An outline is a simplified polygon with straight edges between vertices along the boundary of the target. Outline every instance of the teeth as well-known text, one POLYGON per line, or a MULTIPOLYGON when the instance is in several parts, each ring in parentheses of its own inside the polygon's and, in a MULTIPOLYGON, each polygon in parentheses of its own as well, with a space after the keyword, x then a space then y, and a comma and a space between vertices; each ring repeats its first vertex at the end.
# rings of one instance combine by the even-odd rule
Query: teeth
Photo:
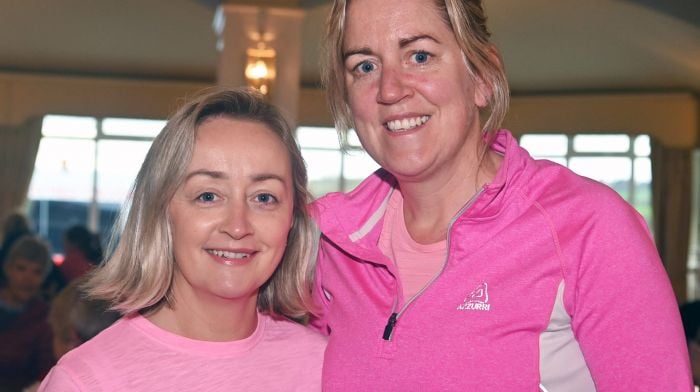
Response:
POLYGON ((216 256, 225 258, 234 259, 244 259, 250 257, 250 254, 246 253, 242 253, 232 252, 217 250, 207 250, 207 252, 216 256))
POLYGON ((386 123, 387 128, 392 131, 401 131, 411 129, 421 125, 425 123, 429 120, 430 116, 422 116, 420 117, 409 118, 398 120, 393 120, 386 123))

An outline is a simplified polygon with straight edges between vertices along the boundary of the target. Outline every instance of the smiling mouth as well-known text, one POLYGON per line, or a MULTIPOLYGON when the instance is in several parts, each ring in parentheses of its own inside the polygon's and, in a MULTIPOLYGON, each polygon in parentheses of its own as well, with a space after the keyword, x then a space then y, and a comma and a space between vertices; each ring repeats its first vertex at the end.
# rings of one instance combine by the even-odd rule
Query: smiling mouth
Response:
POLYGON ((430 116, 425 115, 411 118, 405 118, 403 119, 389 121, 383 125, 392 132, 401 132, 409 130, 415 128, 424 124, 430 119, 430 116))
POLYGON ((220 250, 208 249, 207 252, 215 256, 227 259, 246 259, 251 257, 252 253, 238 252, 232 252, 220 250))

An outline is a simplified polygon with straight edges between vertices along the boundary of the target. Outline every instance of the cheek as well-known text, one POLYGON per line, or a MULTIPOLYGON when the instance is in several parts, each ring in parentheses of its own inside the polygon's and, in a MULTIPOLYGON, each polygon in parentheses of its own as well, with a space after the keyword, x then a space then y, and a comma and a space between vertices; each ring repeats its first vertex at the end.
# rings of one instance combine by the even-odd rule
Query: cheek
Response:
POLYGON ((288 238, 292 225, 292 219, 291 214, 287 215, 283 215, 269 220, 268 223, 262 226, 269 246, 275 248, 279 253, 283 253, 286 247, 288 238), (267 229, 263 228, 267 227, 267 229))
POLYGON ((43 280, 43 273, 40 271, 36 272, 32 275, 32 277, 33 283, 38 286, 40 286, 43 280))
POLYGON ((177 210, 170 214, 170 224, 173 240, 184 240, 197 238, 202 235, 208 232, 217 225, 221 217, 220 213, 212 211, 190 210, 177 210))
POLYGON ((348 104, 352 113, 354 118, 362 117, 368 115, 372 110, 376 110, 376 104, 377 88, 376 83, 368 79, 360 82, 352 83, 348 82, 346 85, 348 104))
POLYGON ((356 92, 349 94, 348 99, 348 105, 353 118, 356 123, 364 120, 368 118, 370 108, 368 103, 375 103, 368 98, 361 98, 356 92))
POLYGON ((417 78, 415 85, 417 90, 421 91, 424 96, 428 97, 433 103, 443 105, 451 105, 455 104, 464 107, 465 103, 473 100, 473 87, 468 76, 465 76, 461 78, 453 79, 442 77, 427 77, 417 78))

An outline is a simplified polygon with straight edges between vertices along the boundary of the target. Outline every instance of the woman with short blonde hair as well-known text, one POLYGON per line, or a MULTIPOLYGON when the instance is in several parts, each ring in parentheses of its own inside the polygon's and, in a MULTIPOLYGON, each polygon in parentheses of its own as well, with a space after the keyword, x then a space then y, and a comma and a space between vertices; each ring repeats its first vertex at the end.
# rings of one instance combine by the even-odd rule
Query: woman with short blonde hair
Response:
POLYGON ((310 299, 314 237, 307 211, 306 168, 291 131, 279 112, 260 95, 249 90, 213 88, 189 100, 171 118, 154 141, 137 176, 125 217, 115 232, 111 254, 85 285, 90 297, 107 300, 125 316, 91 340, 63 356, 41 386, 46 390, 78 389, 83 390, 290 390, 320 390, 320 369, 326 339, 294 321, 306 319, 312 309, 310 299))

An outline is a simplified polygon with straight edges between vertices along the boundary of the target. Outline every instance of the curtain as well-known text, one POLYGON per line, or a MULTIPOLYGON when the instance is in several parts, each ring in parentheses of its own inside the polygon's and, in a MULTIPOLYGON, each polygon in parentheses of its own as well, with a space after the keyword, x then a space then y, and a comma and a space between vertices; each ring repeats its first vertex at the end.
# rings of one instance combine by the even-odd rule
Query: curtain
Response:
POLYGON ((41 137, 42 118, 34 118, 19 126, 0 126, 0 218, 7 216, 11 212, 19 209, 25 204, 41 137))
POLYGON ((692 150, 667 148, 657 141, 652 139, 651 163, 652 167, 652 190, 654 221, 654 232, 656 244, 674 289, 677 299, 681 304, 687 300, 687 267, 689 247, 692 181, 692 150))

